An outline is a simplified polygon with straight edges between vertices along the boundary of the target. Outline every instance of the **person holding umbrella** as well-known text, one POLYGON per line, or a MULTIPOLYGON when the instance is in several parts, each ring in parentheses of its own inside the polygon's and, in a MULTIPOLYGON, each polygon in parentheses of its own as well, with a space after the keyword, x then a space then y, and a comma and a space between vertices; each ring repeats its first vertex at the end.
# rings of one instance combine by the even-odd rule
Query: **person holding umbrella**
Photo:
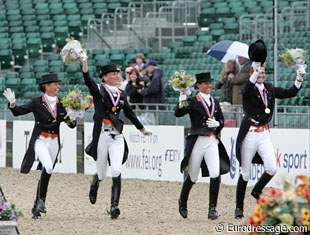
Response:
POLYGON ((183 184, 178 202, 180 215, 184 218, 188 217, 187 203, 188 197, 191 189, 197 180, 200 168, 202 169, 202 176, 205 177, 210 176, 209 205, 208 218, 212 220, 219 218, 216 209, 220 183, 220 175, 229 172, 229 159, 224 146, 219 138, 219 135, 224 125, 224 117, 218 100, 210 96, 212 88, 211 76, 209 72, 206 73, 196 74, 196 84, 200 92, 194 97, 186 99, 186 95, 181 95, 175 111, 175 117, 181 117, 189 113, 191 124, 191 129, 189 134, 186 139, 186 145, 184 157, 181 163, 181 172, 188 171, 188 173, 183 184), (188 105, 184 106, 182 104, 186 100, 188 105))
POLYGON ((263 164, 265 171, 252 190, 251 195, 258 200, 264 188, 276 173, 277 168, 275 154, 271 140, 269 127, 268 123, 271 121, 274 109, 276 98, 282 99, 289 98, 296 96, 301 87, 302 81, 305 74, 305 67, 300 66, 296 73, 296 79, 293 85, 289 88, 274 87, 271 83, 265 82, 265 70, 264 63, 267 56, 267 52, 265 44, 263 40, 258 40, 249 46, 249 56, 252 61, 251 75, 249 79, 246 83, 242 92, 244 116, 238 133, 236 145, 236 156, 241 167, 241 173, 237 183, 236 196, 236 201, 235 218, 240 219, 244 217, 243 213, 244 205, 244 199, 248 180, 250 179, 251 163, 263 164))
POLYGON ((59 82, 57 74, 48 74, 42 76, 39 86, 40 90, 45 94, 41 96, 33 98, 28 103, 18 106, 16 103, 15 93, 9 88, 5 89, 3 94, 9 102, 8 106, 14 116, 24 115, 32 112, 35 119, 35 123, 29 145, 22 162, 21 169, 21 173, 29 173, 35 160, 36 155, 39 161, 38 169, 42 169, 40 180, 38 182, 36 197, 32 210, 33 218, 36 219, 41 218, 41 213, 46 213, 45 201, 50 178, 54 167, 56 163, 57 157, 60 151, 60 135, 59 130, 61 122, 65 121, 70 128, 74 128, 76 126, 76 122, 69 119, 65 108, 59 100, 57 96, 59 89, 59 82))

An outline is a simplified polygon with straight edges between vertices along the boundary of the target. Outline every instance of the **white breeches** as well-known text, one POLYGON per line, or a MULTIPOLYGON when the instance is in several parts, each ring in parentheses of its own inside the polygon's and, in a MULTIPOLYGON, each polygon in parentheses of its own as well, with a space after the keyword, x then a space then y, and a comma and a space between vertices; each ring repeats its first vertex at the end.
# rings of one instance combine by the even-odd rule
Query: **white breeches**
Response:
POLYGON ((270 135, 269 130, 266 130, 262 132, 248 132, 244 139, 242 143, 241 150, 241 172, 244 181, 248 181, 250 179, 251 167, 252 161, 254 157, 256 152, 261 156, 264 166, 266 174, 267 173, 270 175, 275 175, 277 168, 275 155, 270 135))
POLYGON ((215 178, 219 176, 220 171, 219 160, 218 141, 214 135, 210 137, 204 136, 199 136, 194 146, 190 156, 188 168, 189 168, 188 172, 190 176, 192 182, 196 182, 197 181, 200 168, 203 158, 207 166, 210 176, 210 178, 215 178))
POLYGON ((58 143, 58 138, 49 138, 51 137, 46 138, 40 135, 36 141, 35 140, 34 150, 36 155, 48 174, 52 174, 54 164, 56 159, 59 148, 58 143))
POLYGON ((99 180, 105 179, 107 174, 108 159, 108 155, 109 156, 111 167, 111 173, 112 177, 117 177, 119 176, 121 172, 120 170, 122 163, 124 152, 124 144, 125 146, 123 135, 121 134, 116 134, 113 140, 111 133, 113 134, 115 132, 107 132, 102 130, 99 138, 97 150, 97 158, 96 163, 98 176, 99 180))

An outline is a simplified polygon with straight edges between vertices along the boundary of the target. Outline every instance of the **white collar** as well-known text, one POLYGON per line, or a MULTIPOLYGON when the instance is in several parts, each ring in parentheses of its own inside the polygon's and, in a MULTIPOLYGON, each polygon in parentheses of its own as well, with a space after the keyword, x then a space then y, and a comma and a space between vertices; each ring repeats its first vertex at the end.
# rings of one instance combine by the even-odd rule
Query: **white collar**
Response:
POLYGON ((118 87, 116 86, 112 86, 105 84, 104 85, 113 93, 117 93, 118 89, 118 87))
POLYGON ((256 83, 255 86, 262 92, 264 89, 265 88, 263 83, 260 84, 256 83))
POLYGON ((204 100, 208 101, 207 100, 209 101, 211 96, 210 94, 207 94, 200 92, 199 93, 204 99, 204 100))
POLYGON ((50 96, 45 93, 45 95, 47 99, 50 103, 55 103, 57 98, 57 96, 50 96))

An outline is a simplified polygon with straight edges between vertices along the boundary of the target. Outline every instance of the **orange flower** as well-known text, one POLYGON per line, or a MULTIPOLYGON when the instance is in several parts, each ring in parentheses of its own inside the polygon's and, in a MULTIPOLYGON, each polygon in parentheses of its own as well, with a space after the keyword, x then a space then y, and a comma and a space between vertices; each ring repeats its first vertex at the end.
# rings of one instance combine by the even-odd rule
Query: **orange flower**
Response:
POLYGON ((269 191, 270 196, 282 196, 283 192, 281 190, 274 188, 270 188, 269 191))

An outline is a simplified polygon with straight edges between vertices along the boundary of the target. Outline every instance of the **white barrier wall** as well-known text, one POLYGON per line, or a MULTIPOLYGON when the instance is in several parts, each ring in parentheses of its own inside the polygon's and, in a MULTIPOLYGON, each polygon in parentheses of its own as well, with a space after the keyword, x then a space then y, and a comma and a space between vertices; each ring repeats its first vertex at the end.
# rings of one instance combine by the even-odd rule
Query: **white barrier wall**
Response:
POLYGON ((5 167, 6 165, 6 120, 0 120, 0 167, 5 167))
MULTIPOLYGON (((157 180, 182 181, 183 177, 179 170, 181 161, 184 155, 183 142, 183 127, 169 126, 154 126, 148 127, 153 131, 154 135, 152 138, 144 137, 132 126, 125 126, 124 131, 124 135, 127 141, 129 148, 129 156, 127 162, 123 165, 122 174, 123 178, 135 178, 157 180)), ((309 152, 310 134, 310 130, 296 129, 271 129, 271 136, 277 161, 278 170, 275 176, 269 184, 269 186, 277 186, 284 178, 288 178, 294 179, 297 174, 309 174, 310 164, 309 152)), ((222 177, 222 183, 229 185, 236 185, 239 175, 240 170, 238 162, 235 155, 235 144, 239 128, 224 128, 222 132, 222 140, 230 157, 231 163, 231 171, 222 177)), ((263 165, 258 165, 254 164, 252 168, 249 186, 253 185, 261 176, 264 171, 263 165)), ((96 171, 95 163, 91 157, 85 154, 85 174, 94 174, 96 171)), ((92 123, 85 123, 85 146, 91 141, 92 123)), ((209 178, 198 177, 198 182, 208 182, 209 178)), ((110 176, 109 170, 107 175, 110 176)))
MULTIPOLYGON (((283 182, 284 179, 294 179, 296 175, 304 174, 305 175, 309 175, 310 163, 309 151, 310 147, 310 130, 304 129, 271 129, 270 131, 275 153, 275 157, 277 161, 277 172, 274 178, 270 181, 269 186, 275 187, 283 182)), ((236 139, 239 129, 237 128, 225 128, 222 132, 222 140, 230 157, 231 165, 231 169, 229 173, 222 177, 222 183, 230 185, 236 185, 239 177, 240 167, 235 155, 235 149, 236 139)), ((250 186, 255 184, 264 171, 263 165, 252 164, 250 186)))
MULTIPOLYGON (((60 140, 62 148, 59 154, 57 163, 56 163, 54 171, 64 173, 77 173, 77 160, 76 158, 77 154, 76 145, 77 147, 76 138, 77 140, 76 128, 72 129, 67 126, 67 125, 62 123, 60 127, 60 140)), ((21 163, 25 153, 28 147, 31 136, 34 123, 33 121, 13 121, 13 150, 12 148, 13 156, 13 168, 20 169, 21 163)), ((35 170, 38 164, 37 158, 31 170, 35 170)))
MULTIPOLYGON (((184 153, 183 148, 184 150, 184 128, 181 126, 149 126, 148 128, 153 132, 153 136, 143 136, 134 126, 128 125, 124 126, 123 134, 127 142, 129 149, 129 153, 127 161, 122 167, 122 177, 127 178, 133 178, 157 180, 172 181, 181 181, 183 176, 179 171, 180 163, 184 153)), ((85 156, 84 161, 85 166, 84 170, 85 174, 94 174, 96 171, 95 161, 88 155, 84 152, 85 156)), ((91 140, 91 138, 93 123, 84 123, 84 133, 85 147, 91 140)), ((108 176, 110 176, 110 168, 108 171, 108 176)))

